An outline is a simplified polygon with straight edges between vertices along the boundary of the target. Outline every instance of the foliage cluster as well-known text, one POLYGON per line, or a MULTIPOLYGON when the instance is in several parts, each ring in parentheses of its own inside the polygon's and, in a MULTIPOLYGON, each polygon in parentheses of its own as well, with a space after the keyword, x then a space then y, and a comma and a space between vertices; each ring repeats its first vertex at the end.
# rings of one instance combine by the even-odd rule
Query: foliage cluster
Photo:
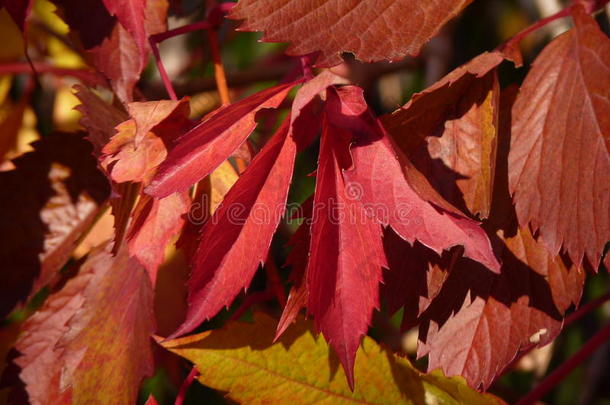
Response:
MULTIPOLYGON (((189 387, 194 379, 240 403, 501 403, 515 400, 516 391, 505 392, 507 376, 521 358, 556 340, 563 328, 606 302, 608 293, 577 310, 589 279, 610 262, 603 249, 610 238, 610 40, 604 30, 606 0, 574 0, 556 13, 494 42, 482 38, 480 48, 458 54, 465 63, 457 64, 441 46, 461 37, 458 27, 480 0, 241 0, 236 3, 154 0, 0 0, 0 25, 9 39, 0 53, 0 99, 4 108, 0 123, 2 245, 0 398, 10 403, 57 404, 195 401, 189 387), (560 20, 568 31, 537 45, 531 39, 560 20), (411 351, 400 339, 417 331, 417 347, 411 351), (193 43, 160 44, 188 34, 193 43), (410 72, 411 89, 404 89, 402 72, 410 72), (249 32, 263 32, 260 45, 249 32)), ((610 322, 520 401, 532 404, 558 385, 564 376, 610 338, 610 322)), ((516 7, 509 0, 492 2, 494 7, 516 7)), ((222 400, 210 390, 201 396, 222 400)))

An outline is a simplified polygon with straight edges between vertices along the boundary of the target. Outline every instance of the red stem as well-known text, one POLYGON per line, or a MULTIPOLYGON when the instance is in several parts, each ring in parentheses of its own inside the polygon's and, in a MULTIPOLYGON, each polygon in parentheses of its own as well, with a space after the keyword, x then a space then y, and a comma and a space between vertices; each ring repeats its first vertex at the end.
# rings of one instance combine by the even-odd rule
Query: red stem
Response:
POLYGON ((157 43, 162 42, 167 39, 180 35, 200 30, 210 29, 213 26, 207 21, 203 21, 199 22, 190 24, 167 31, 162 33, 151 35, 149 39, 157 43))
POLYGON ((220 53, 215 28, 220 22, 223 16, 233 7, 234 3, 221 3, 212 10, 207 20, 179 27, 162 33, 151 35, 149 38, 149 43, 154 56, 156 65, 161 77, 164 86, 171 100, 177 100, 177 96, 170 79, 164 66, 157 45, 167 39, 180 35, 200 30, 207 30, 209 36, 215 69, 215 76, 218 86, 220 97, 224 105, 230 103, 224 70, 220 58, 220 53))
POLYGON ((597 0, 593 1, 589 0, 574 0, 571 2, 575 3, 579 3, 584 5, 588 13, 592 13, 596 11, 596 9, 600 9, 606 5, 610 0, 597 0))
POLYGON ((31 58, 28 51, 28 40, 27 27, 23 33, 24 47, 24 53, 27 63, 29 66, 34 79, 34 81, 38 87, 40 87, 39 76, 39 75, 33 60, 31 58))
POLYGON ((261 291, 255 292, 247 296, 241 306, 234 312, 230 318, 230 321, 235 321, 239 319, 249 308, 256 304, 260 303, 265 302, 274 298, 274 293, 270 290, 261 291))
POLYGON ((231 103, 230 96, 225 73, 222 61, 218 39, 217 31, 214 29, 207 30, 211 53, 214 66, 215 78, 220 99, 223 105, 227 105, 231 103))
POLYGON ((566 377, 570 372, 580 364, 603 344, 610 339, 610 322, 605 327, 598 332, 576 353, 563 363, 549 375, 530 392, 517 403, 517 405, 527 405, 532 404, 539 400, 560 383, 562 379, 566 377))
POLYGON ((593 6, 585 2, 573 1, 573 5, 569 6, 552 15, 537 21, 533 24, 518 33, 512 37, 498 48, 503 49, 510 48, 520 42, 526 36, 533 32, 558 19, 570 16, 572 6, 576 4, 582 4, 587 8, 587 12, 592 13, 596 11, 595 8, 599 9, 609 2, 610 0, 599 0, 593 6))
POLYGON ((515 42, 519 42, 526 36, 535 31, 556 20, 562 18, 569 16, 571 11, 571 7, 567 7, 552 15, 537 21, 533 24, 518 33, 511 38, 506 42, 506 45, 511 44, 515 42))
POLYGON ((177 97, 174 89, 170 79, 164 66, 159 52, 157 44, 153 38, 154 37, 149 37, 149 43, 154 56, 155 62, 160 75, 164 86, 171 100, 177 101, 177 97))
POLYGON ((265 267, 267 278, 268 284, 267 288, 271 290, 282 307, 286 306, 286 295, 279 275, 279 271, 272 256, 270 251, 267 259, 265 267))
POLYGON ((154 56, 156 65, 165 88, 171 100, 177 100, 176 94, 170 79, 164 66, 158 49, 158 44, 167 39, 180 35, 203 29, 207 29, 211 28, 211 24, 207 21, 203 21, 196 23, 190 24, 158 34, 153 35, 149 37, 149 43, 154 56))
POLYGON ((35 71, 32 71, 32 68, 30 64, 26 62, 17 62, 13 63, 0 64, 0 75, 9 74, 27 74, 34 75, 37 73, 49 73, 58 76, 69 76, 77 78, 86 84, 97 85, 105 82, 97 74, 92 71, 83 69, 75 69, 61 68, 41 63, 34 63, 35 71))
POLYGON ((564 329, 568 326, 580 320, 583 316, 596 309, 610 299, 610 292, 609 292, 593 300, 582 306, 572 313, 565 319, 563 327, 564 329))
POLYGON ((174 403, 174 405, 182 405, 186 396, 188 389, 194 380, 198 377, 199 373, 196 366, 193 365, 192 369, 181 385, 178 394, 174 403))

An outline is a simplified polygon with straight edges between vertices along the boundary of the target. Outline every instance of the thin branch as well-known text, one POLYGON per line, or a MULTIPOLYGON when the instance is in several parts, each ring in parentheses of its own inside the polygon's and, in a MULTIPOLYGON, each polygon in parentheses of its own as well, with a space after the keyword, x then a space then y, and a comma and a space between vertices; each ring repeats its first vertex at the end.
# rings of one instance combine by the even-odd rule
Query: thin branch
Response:
POLYGON ((571 7, 568 7, 552 15, 537 21, 528 27, 513 36, 502 44, 497 47, 498 50, 505 52, 506 55, 511 55, 511 57, 517 66, 521 66, 523 62, 520 52, 518 51, 520 42, 527 36, 552 22, 569 16, 571 11, 571 7))
POLYGON ((165 68, 161 58, 157 44, 153 38, 154 37, 150 37, 149 42, 155 61, 158 70, 161 77, 162 82, 171 100, 175 101, 178 99, 170 79, 165 68))
MULTIPOLYGON (((92 86, 103 84, 105 84, 104 79, 99 75, 93 71, 86 69, 77 69, 61 68, 46 64, 34 62, 34 66, 37 73, 47 73, 59 76, 67 76, 76 78, 80 80, 85 84, 92 86)), ((13 63, 0 64, 0 75, 9 74, 24 74, 35 75, 29 63, 25 62, 17 62, 13 63)))
POLYGON ((155 59, 156 64, 166 91, 172 100, 177 100, 177 96, 170 79, 164 66, 158 48, 158 44, 167 39, 184 34, 200 30, 206 30, 210 40, 216 73, 215 75, 221 99, 224 105, 230 103, 224 70, 220 58, 220 52, 217 39, 216 28, 226 13, 233 7, 233 3, 223 3, 213 9, 206 20, 176 28, 165 32, 153 35, 149 37, 149 43, 155 59))
MULTIPOLYGON (((569 6, 545 18, 539 20, 515 35, 497 48, 500 50, 508 50, 517 48, 518 44, 527 36, 554 21, 570 16, 571 14, 572 5, 569 6)), ((587 12, 592 13, 597 12, 596 8, 600 8, 607 4, 610 0, 600 0, 592 4, 586 3, 587 12)), ((573 1, 573 3, 578 3, 577 1, 573 1)))
POLYGON ((208 29, 207 31, 214 68, 214 76, 217 88, 222 104, 227 105, 231 103, 228 85, 220 51, 217 31, 214 29, 208 29))
POLYGON ((269 252, 265 265, 265 269, 267 277, 268 286, 267 288, 273 292, 281 307, 284 307, 286 304, 286 295, 280 278, 279 271, 273 258, 271 252, 269 252))
MULTIPOLYGON (((226 76, 227 84, 229 88, 236 88, 245 87, 256 83, 263 82, 279 81, 294 69, 297 60, 263 67, 259 66, 254 66, 250 69, 246 71, 234 72, 228 72, 226 76)), ((384 75, 402 70, 421 67, 423 64, 423 59, 407 58, 399 62, 391 63, 357 64, 357 73, 354 74, 354 83, 367 83, 375 80, 384 75)), ((185 84, 179 84, 174 87, 178 96, 190 95, 215 90, 217 86, 215 78, 205 78, 198 80, 192 80, 185 84)), ((160 84, 156 85, 151 85, 141 89, 147 98, 152 99, 160 98, 165 92, 164 87, 160 84)))
MULTIPOLYGON (((535 0, 534 5, 538 13, 539 18, 544 18, 548 16, 552 15, 560 11, 563 7, 563 6, 560 0, 535 0)), ((561 20, 550 24, 544 29, 551 34, 551 37, 555 37, 566 31, 570 29, 570 23, 566 20, 561 20)))
POLYGON ((163 63, 159 52, 158 45, 160 42, 173 37, 203 29, 211 29, 211 24, 207 21, 204 21, 196 23, 190 24, 158 34, 152 35, 149 38, 149 42, 155 61, 158 70, 162 80, 163 85, 171 100, 177 100, 177 96, 163 63))
POLYGON ((609 292, 593 300, 582 306, 568 316, 565 320, 563 327, 564 329, 568 326, 578 321, 585 315, 591 312, 610 300, 610 292, 609 292))
POLYGON ((207 21, 203 21, 191 24, 190 24, 170 30, 162 33, 151 35, 150 38, 152 40, 156 43, 162 42, 167 39, 184 34, 200 30, 205 30, 211 28, 211 24, 207 21))
POLYGON ((182 405, 185 399, 188 389, 194 380, 198 377, 199 373, 198 368, 194 364, 191 370, 181 385, 177 396, 175 400, 174 405, 182 405))
POLYGON ((272 290, 266 290, 264 291, 258 291, 246 296, 246 297, 241 305, 230 317, 229 321, 235 321, 239 319, 248 309, 257 304, 272 300, 275 296, 272 290))

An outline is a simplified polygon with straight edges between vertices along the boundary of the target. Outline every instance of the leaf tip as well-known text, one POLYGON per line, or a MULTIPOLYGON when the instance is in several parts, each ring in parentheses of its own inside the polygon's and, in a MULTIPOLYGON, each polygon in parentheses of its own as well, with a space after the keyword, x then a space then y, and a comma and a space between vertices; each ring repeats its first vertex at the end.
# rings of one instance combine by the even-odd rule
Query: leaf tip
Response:
POLYGON ((354 368, 353 363, 349 369, 346 369, 346 376, 348 384, 350 391, 354 392, 355 387, 354 376, 354 368))

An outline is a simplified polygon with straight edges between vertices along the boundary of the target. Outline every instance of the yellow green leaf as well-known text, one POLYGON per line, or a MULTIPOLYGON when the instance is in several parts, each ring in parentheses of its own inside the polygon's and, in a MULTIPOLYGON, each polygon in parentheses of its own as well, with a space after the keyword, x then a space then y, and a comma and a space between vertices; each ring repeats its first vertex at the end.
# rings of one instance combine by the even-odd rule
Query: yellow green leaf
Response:
POLYGON ((216 169, 210 174, 210 214, 213 213, 222 201, 224 197, 229 190, 235 183, 239 177, 238 173, 233 167, 229 161, 225 161, 216 169))
POLYGON ((215 389, 228 392, 230 398, 241 403, 258 404, 289 403, 293 405, 318 403, 341 404, 359 403, 364 404, 499 404, 503 402, 488 394, 481 394, 468 387, 462 378, 446 378, 438 371, 428 374, 421 373, 407 359, 395 355, 382 348, 371 338, 365 337, 356 360, 355 371, 355 391, 350 391, 342 368, 338 360, 322 337, 317 338, 312 334, 310 324, 301 319, 285 333, 279 341, 272 345, 277 322, 265 314, 256 314, 253 323, 234 322, 221 329, 168 341, 158 340, 165 348, 193 362, 200 371, 199 382, 215 389))

